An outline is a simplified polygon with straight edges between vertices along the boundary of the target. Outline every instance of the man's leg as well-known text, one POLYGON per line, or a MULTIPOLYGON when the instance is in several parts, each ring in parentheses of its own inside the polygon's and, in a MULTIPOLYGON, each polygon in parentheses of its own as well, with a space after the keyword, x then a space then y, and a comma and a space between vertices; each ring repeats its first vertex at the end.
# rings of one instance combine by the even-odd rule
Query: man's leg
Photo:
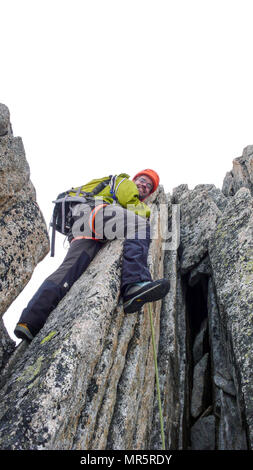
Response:
POLYGON ((125 238, 123 248, 122 271, 121 286, 121 292, 124 296, 125 289, 131 285, 140 282, 153 281, 147 264, 148 254, 150 243, 150 228, 148 223, 145 228, 145 239, 143 231, 143 238, 138 239, 138 233, 135 233, 135 238, 125 238))
POLYGON ((15 331, 16 337, 24 338, 22 327, 18 327, 19 324, 26 324, 32 336, 35 336, 43 326, 51 312, 65 295, 73 284, 81 275, 86 269, 103 244, 93 240, 80 239, 80 240, 73 240, 66 256, 59 268, 43 282, 22 313, 15 331))
POLYGON ((125 313, 133 313, 140 310, 143 305, 148 302, 156 301, 163 298, 168 293, 170 286, 169 280, 164 278, 153 281, 147 263, 149 246, 150 244, 150 226, 148 223, 145 227, 139 226, 138 230, 135 234, 135 239, 126 238, 124 244, 122 268, 122 284, 121 289, 123 300, 123 305, 125 313))
POLYGON ((152 280, 147 263, 148 252, 150 243, 150 225, 146 219, 135 214, 133 211, 127 210, 118 205, 107 205, 96 212, 94 223, 95 232, 107 240, 120 239, 124 239, 124 244, 122 266, 122 274, 121 293, 124 293, 125 287, 136 282, 147 281, 152 280))
POLYGON ((147 220, 142 217, 137 216, 133 211, 128 210, 116 205, 111 205, 96 213, 96 229, 98 233, 103 232, 104 237, 109 240, 115 238, 124 238, 124 244, 122 266, 121 292, 123 299, 125 313, 132 313, 138 311, 144 303, 161 299, 169 292, 170 284, 167 279, 160 279, 153 282, 147 263, 148 253, 150 242, 150 225, 147 220))

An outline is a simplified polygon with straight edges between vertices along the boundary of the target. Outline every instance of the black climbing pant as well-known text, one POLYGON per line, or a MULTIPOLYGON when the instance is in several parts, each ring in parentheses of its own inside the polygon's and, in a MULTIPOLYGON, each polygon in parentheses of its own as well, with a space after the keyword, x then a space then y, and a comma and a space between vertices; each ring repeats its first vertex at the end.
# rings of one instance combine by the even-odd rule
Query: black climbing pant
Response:
POLYGON ((90 216, 91 210, 84 215, 85 211, 81 212, 83 219, 76 217, 76 223, 72 228, 71 241, 69 249, 65 258, 59 268, 44 281, 23 311, 18 323, 26 323, 32 334, 36 335, 43 326, 49 315, 75 282, 87 268, 91 261, 106 242, 115 238, 124 238, 121 283, 121 294, 123 295, 126 287, 134 283, 152 280, 147 264, 147 259, 150 242, 150 226, 147 220, 117 205, 107 206, 97 210, 95 220, 96 224, 92 229, 93 240, 87 235, 81 235, 85 232, 79 230, 81 226, 87 226, 88 223, 86 215, 90 216))

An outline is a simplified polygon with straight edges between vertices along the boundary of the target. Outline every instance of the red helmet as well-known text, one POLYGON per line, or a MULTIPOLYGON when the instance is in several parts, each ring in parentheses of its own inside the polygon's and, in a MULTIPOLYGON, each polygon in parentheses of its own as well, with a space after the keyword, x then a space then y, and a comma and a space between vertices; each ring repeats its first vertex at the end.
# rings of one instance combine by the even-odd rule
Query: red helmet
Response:
POLYGON ((159 176, 154 170, 150 169, 146 169, 139 172, 134 176, 133 180, 134 180, 138 177, 142 175, 146 175, 152 180, 153 186, 152 190, 150 194, 154 192, 157 188, 159 184, 160 179, 159 176))

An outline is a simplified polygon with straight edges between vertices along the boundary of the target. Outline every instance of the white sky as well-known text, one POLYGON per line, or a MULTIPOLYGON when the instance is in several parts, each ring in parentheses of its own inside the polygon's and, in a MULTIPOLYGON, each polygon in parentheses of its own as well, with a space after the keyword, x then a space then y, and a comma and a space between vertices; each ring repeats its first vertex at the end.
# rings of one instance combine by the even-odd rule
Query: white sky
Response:
MULTIPOLYGON (((53 210, 52 201, 56 195, 69 187, 82 184, 94 177, 125 171, 132 176, 143 168, 155 168, 167 193, 179 184, 187 183, 191 189, 197 184, 212 183, 221 188, 224 176, 232 167, 233 158, 240 156, 244 147, 252 143, 253 75, 252 47, 253 43, 252 14, 252 1, 242 0, 155 0, 0 0, 0 101, 9 107, 14 134, 22 137, 31 171, 31 179, 37 191, 37 200, 48 224, 53 210)), ((57 258, 53 259, 49 256, 37 267, 30 283, 4 316, 5 324, 13 338, 12 331, 25 305, 43 280, 58 266, 63 256, 62 246, 63 238, 58 234, 57 258)))

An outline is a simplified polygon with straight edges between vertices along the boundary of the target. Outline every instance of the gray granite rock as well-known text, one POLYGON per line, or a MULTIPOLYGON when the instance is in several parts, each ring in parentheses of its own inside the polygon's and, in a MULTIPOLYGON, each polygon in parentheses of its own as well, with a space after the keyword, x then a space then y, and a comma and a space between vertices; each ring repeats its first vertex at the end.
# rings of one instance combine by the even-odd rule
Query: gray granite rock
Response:
POLYGON ((245 413, 251 443, 253 444, 253 383, 251 378, 253 373, 253 344, 252 340, 253 330, 253 308, 253 238, 252 234, 253 220, 253 201, 249 189, 241 188, 229 202, 226 209, 218 221, 217 226, 209 240, 209 255, 211 263, 219 313, 225 340, 224 345, 227 357, 232 366, 232 375, 237 392, 237 396, 242 412, 245 413))
MULTIPOLYGON (((49 250, 49 240, 45 221, 36 201, 35 189, 30 179, 30 171, 21 137, 14 137, 11 129, 9 109, 4 105, 0 103, 0 317, 4 314, 10 305, 23 289, 29 281, 36 266, 46 255, 49 250)), ((7 334, 1 328, 0 347, 4 348, 6 344, 5 338, 7 334)), ((8 343, 11 344, 10 337, 8 343)))
POLYGON ((205 409, 207 404, 207 400, 209 385, 209 377, 208 373, 209 359, 209 355, 207 352, 201 359, 194 367, 193 380, 193 384, 191 402, 191 415, 196 419, 205 409))
MULTIPOLYGON (((153 409, 156 405, 155 388, 155 376, 150 324, 147 306, 143 307, 143 314, 125 315, 122 308, 122 302, 119 297, 121 273, 122 241, 117 240, 109 243, 103 247, 84 274, 80 277, 50 316, 44 327, 24 351, 5 370, 5 379, 2 385, 0 404, 0 449, 7 449, 124 449, 145 449, 148 444, 153 418, 153 409)), ((149 263, 152 274, 155 278, 163 276, 163 252, 159 240, 152 240, 149 255, 149 263)), ((153 304, 152 308, 157 347, 159 342, 161 300, 153 304)), ((159 213, 155 212, 154 228, 159 222, 159 213)))
POLYGON ((215 416, 210 415, 208 416, 199 418, 191 428, 191 450, 215 450, 215 416))
POLYGON ((181 270, 183 274, 194 268, 207 254, 208 240, 213 230, 215 229, 217 220, 221 213, 221 212, 213 198, 210 189, 214 190, 212 185, 201 185, 192 190, 188 190, 185 186, 177 188, 173 193, 173 202, 180 205, 180 212, 181 216, 180 223, 180 246, 181 270))
MULTIPOLYGON (((200 184, 190 191, 187 185, 179 185, 171 195, 165 196, 162 187, 148 202, 153 205, 152 220, 154 231, 159 236, 152 240, 149 255, 150 268, 154 278, 165 276, 171 280, 170 294, 163 300, 152 304, 158 356, 158 364, 166 449, 253 449, 253 352, 252 347, 253 321, 253 259, 252 148, 248 145, 225 181, 223 192, 212 185, 200 184), (180 205, 180 246, 178 250, 161 239, 161 205, 165 205, 170 222, 174 203, 180 205), (192 327, 190 315, 203 314, 203 318, 192 327)), ((115 241, 106 245, 52 313, 41 331, 31 343, 21 343, 8 360, 1 352, 4 366, 1 382, 0 403, 0 449, 161 449, 161 437, 149 319, 147 305, 141 315, 124 315, 119 295, 122 242, 115 241)), ((31 225, 35 226, 39 213, 34 212, 34 191, 29 181, 29 172, 20 140, 16 142, 9 129, 0 139, 1 148, 9 154, 9 162, 1 158, 0 165, 9 178, 2 178, 2 191, 0 201, 5 209, 3 230, 11 230, 16 247, 20 228, 16 220, 13 228, 12 222, 16 209, 21 222, 28 212, 31 225), (19 160, 20 182, 14 170, 19 160), (16 180, 18 200, 11 189, 16 180), (24 192, 24 181, 28 182, 24 192)), ((13 266, 21 279, 16 260, 9 250, 2 257, 2 272, 8 274, 13 266)), ((24 243, 18 250, 30 250, 29 225, 24 243)), ((7 291, 15 288, 16 279, 10 277, 7 291)), ((38 249, 42 257, 43 249, 38 240, 38 249)), ((6 234, 5 245, 9 242, 6 234)))
POLYGON ((243 187, 248 188, 251 192, 252 197, 253 195, 253 145, 250 145, 244 148, 242 156, 234 159, 233 162, 233 167, 231 171, 227 173, 224 179, 222 189, 223 193, 227 196, 231 196, 235 195, 238 190, 243 187))

